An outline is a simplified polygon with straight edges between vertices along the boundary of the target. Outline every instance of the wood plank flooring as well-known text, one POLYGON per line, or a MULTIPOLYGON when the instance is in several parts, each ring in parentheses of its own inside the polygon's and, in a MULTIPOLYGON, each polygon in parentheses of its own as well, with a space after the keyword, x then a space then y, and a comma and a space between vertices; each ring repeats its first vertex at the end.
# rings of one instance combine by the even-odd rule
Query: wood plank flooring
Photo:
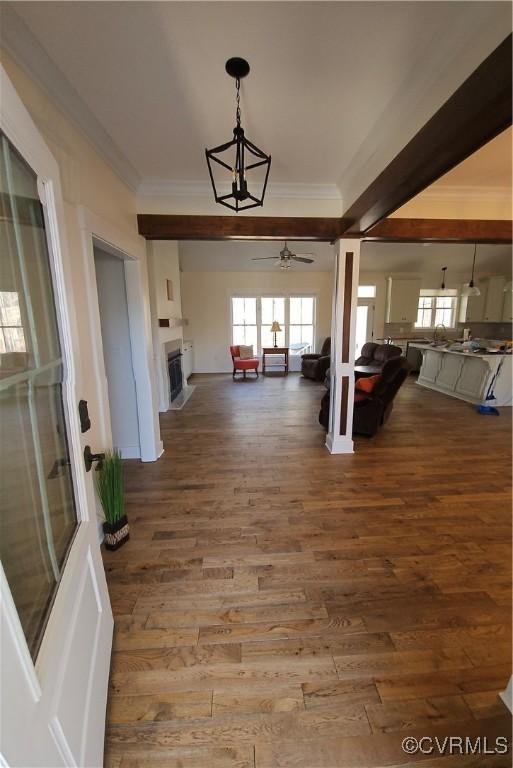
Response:
POLYGON ((197 389, 184 409, 161 416, 165 454, 156 464, 126 463, 127 508, 132 538, 120 551, 103 553, 115 619, 105 763, 109 768, 344 768, 422 765, 431 766, 510 766, 512 756, 406 755, 400 747, 403 737, 510 736, 510 718, 497 693, 505 688, 511 671, 511 410, 503 409, 500 418, 477 415, 470 405, 423 389, 409 379, 400 392, 390 421, 375 439, 357 438, 354 456, 329 456, 316 418, 323 388, 296 375, 233 383, 230 376, 194 376, 197 389))

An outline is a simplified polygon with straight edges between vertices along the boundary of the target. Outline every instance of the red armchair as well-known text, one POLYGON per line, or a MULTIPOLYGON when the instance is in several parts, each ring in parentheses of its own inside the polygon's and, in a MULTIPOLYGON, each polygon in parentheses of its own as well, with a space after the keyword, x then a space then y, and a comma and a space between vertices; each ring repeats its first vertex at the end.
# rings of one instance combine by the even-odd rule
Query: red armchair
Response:
POLYGON ((240 350, 238 345, 235 346, 230 346, 230 350, 233 363, 233 376, 234 380, 237 371, 242 371, 244 380, 246 377, 246 372, 249 370, 254 370, 258 379, 259 373, 258 375, 259 360, 255 358, 247 359, 240 359, 240 350))

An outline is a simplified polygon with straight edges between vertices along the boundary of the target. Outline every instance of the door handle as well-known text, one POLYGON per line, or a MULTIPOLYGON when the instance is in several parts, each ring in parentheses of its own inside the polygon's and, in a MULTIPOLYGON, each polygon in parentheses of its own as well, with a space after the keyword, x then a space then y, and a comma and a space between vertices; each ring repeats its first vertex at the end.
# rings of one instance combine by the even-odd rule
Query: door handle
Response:
POLYGON ((105 458, 105 453, 92 453, 89 445, 86 445, 84 449, 84 460, 87 473, 91 470, 93 463, 97 462, 96 472, 97 471, 102 468, 103 459, 105 458))

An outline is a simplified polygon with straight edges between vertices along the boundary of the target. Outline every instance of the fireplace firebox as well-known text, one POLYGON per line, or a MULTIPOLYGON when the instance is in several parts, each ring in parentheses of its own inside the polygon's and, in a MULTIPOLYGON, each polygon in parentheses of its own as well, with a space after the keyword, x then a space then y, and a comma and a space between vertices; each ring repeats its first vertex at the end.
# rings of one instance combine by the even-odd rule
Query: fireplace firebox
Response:
POLYGON ((167 358, 169 375, 170 389, 170 399, 172 403, 180 393, 183 387, 182 364, 182 354, 180 350, 176 350, 169 353, 167 358))

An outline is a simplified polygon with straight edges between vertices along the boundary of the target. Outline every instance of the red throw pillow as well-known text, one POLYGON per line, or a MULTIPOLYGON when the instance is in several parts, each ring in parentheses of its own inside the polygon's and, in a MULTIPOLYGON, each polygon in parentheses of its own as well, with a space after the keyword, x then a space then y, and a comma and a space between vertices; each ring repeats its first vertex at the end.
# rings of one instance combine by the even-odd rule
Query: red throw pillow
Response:
POLYGON ((374 389, 380 379, 380 375, 377 374, 372 376, 366 377, 362 377, 357 380, 355 384, 355 388, 366 393, 371 393, 374 389))

